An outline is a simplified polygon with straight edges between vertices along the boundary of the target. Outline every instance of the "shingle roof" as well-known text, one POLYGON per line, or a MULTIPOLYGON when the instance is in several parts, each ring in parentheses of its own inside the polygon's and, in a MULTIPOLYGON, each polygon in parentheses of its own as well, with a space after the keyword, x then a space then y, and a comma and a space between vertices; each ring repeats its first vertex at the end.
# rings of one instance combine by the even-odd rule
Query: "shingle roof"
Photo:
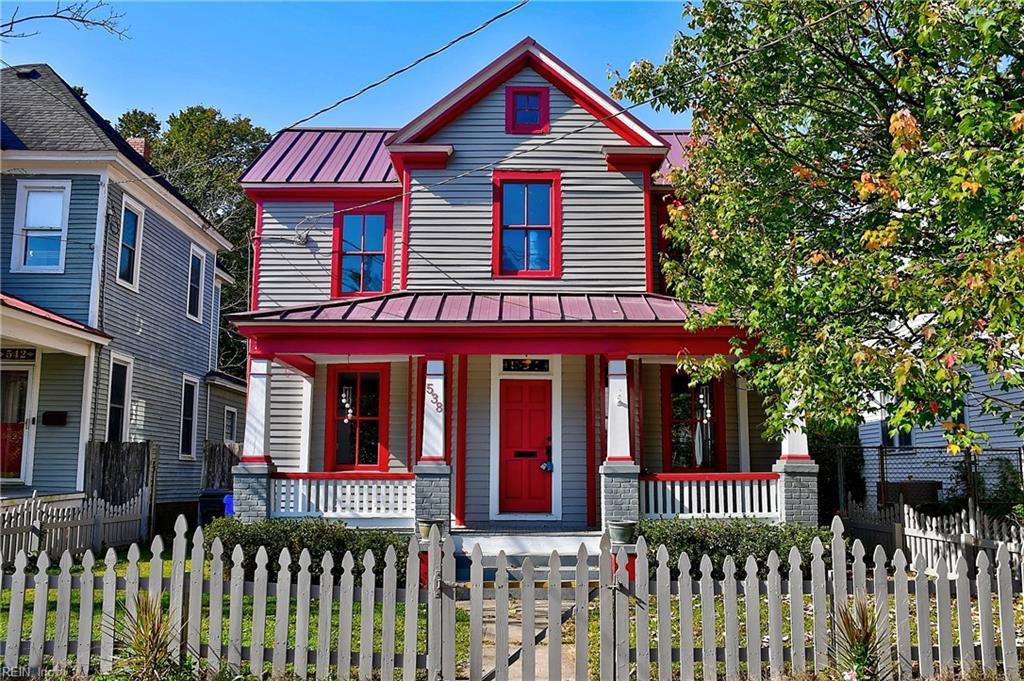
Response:
POLYGON ((71 88, 47 63, 13 66, 0 71, 0 87, 3 103, 0 113, 0 150, 60 151, 117 151, 124 155, 145 175, 150 177, 196 215, 206 218, 163 175, 128 144, 116 129, 71 88))
POLYGON ((242 313, 229 316, 233 322, 243 324, 284 323, 358 324, 387 322, 416 324, 451 323, 619 323, 681 324, 694 312, 710 312, 710 307, 696 304, 690 305, 668 296, 643 293, 598 293, 420 292, 405 291, 366 298, 340 299, 318 304, 242 313))
POLYGON ((395 129, 303 128, 282 130, 240 178, 243 183, 395 183, 399 180, 383 142, 395 129))

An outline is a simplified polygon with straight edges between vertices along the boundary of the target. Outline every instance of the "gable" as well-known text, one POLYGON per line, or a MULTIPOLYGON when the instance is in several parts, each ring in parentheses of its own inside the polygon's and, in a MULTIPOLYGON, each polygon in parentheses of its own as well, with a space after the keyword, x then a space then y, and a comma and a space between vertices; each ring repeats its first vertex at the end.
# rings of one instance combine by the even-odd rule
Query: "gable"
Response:
POLYGON ((663 147, 668 145, 655 132, 531 38, 527 38, 494 61, 418 117, 396 132, 387 144, 422 143, 500 87, 513 76, 528 67, 579 105, 629 145, 663 147))

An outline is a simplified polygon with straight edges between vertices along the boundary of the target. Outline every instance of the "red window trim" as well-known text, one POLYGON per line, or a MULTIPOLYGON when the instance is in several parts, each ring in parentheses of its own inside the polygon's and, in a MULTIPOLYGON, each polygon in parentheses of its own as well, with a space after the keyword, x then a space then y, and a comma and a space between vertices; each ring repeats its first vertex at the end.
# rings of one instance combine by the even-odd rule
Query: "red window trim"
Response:
POLYGON ((324 472, 346 471, 373 471, 388 472, 390 462, 389 437, 390 411, 390 389, 391 367, 389 363, 369 363, 365 364, 333 364, 328 366, 327 375, 327 391, 325 409, 325 427, 324 472), (343 466, 336 465, 335 458, 337 433, 335 419, 331 417, 334 406, 337 402, 337 374, 342 372, 373 373, 380 374, 380 389, 378 427, 379 431, 378 460, 376 465, 358 464, 343 466))
POLYGON ((545 134, 550 132, 550 112, 549 99, 550 95, 548 87, 542 86, 506 86, 506 134, 545 134), (515 120, 515 96, 520 95, 538 95, 538 124, 517 124, 515 120))
POLYGON ((446 463, 451 463, 452 442, 451 442, 453 390, 452 381, 452 355, 427 355, 417 358, 416 367, 418 379, 417 392, 417 420, 416 427, 417 431, 415 460, 419 462, 422 457, 423 433, 423 418, 425 397, 426 375, 427 360, 442 360, 445 364, 444 374, 445 426, 444 447, 443 458, 446 463))
POLYGON ((518 171, 496 170, 492 174, 493 196, 492 237, 492 278, 560 279, 562 274, 561 251, 561 208, 562 200, 560 171, 518 171), (506 182, 531 182, 550 181, 552 186, 551 197, 551 240, 550 269, 543 271, 524 271, 508 273, 503 272, 501 267, 502 195, 502 185, 506 182))
POLYGON ((344 201, 346 202, 334 202, 333 207, 334 212, 332 245, 331 298, 348 298, 373 296, 392 291, 393 228, 394 210, 394 202, 386 202, 364 207, 365 202, 344 201), (383 245, 384 251, 382 291, 342 292, 340 278, 342 252, 343 216, 348 214, 371 215, 383 214, 385 221, 385 228, 383 245))
POLYGON ((672 378, 676 373, 676 367, 671 365, 663 365, 661 374, 662 436, 663 471, 667 473, 680 472, 709 473, 708 472, 724 472, 727 466, 726 457, 726 435, 724 382, 720 379, 712 379, 713 411, 716 416, 714 425, 715 447, 715 469, 687 467, 677 467, 672 465, 671 446, 671 384, 672 378))

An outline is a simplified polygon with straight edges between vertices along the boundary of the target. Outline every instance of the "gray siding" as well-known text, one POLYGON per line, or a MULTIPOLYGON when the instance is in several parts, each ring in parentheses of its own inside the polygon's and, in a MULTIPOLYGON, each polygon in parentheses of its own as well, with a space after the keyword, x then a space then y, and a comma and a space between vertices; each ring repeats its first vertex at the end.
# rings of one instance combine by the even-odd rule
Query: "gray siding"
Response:
MULTIPOLYGON (((265 202, 263 206, 261 229, 259 272, 259 308, 280 307, 330 299, 333 243, 333 204, 328 202, 265 202), (305 219, 313 214, 321 217, 305 219)), ((393 243, 392 272, 385 275, 393 281, 393 286, 397 288, 399 279, 401 215, 401 202, 394 202, 393 231, 397 233, 393 243)))
MULTIPOLYGON (((558 527, 586 527, 586 438, 585 415, 585 365, 583 356, 563 356, 562 365, 562 520, 558 527)), ((512 521, 493 521, 489 519, 490 477, 490 356, 473 356, 468 357, 468 387, 469 397, 467 414, 466 525, 475 528, 504 526, 512 521)), ((518 529, 524 526, 523 521, 513 521, 518 529)))
POLYGON ((101 289, 101 328, 115 338, 99 355, 93 426, 94 439, 105 439, 106 410, 110 352, 114 351, 134 358, 129 434, 132 440, 150 439, 159 443, 161 453, 158 480, 157 500, 161 502, 196 499, 201 469, 201 445, 206 432, 207 386, 202 377, 211 369, 210 352, 211 324, 217 324, 213 295, 214 255, 206 252, 204 273, 201 323, 186 317, 187 286, 192 240, 145 203, 139 271, 139 291, 135 292, 115 283, 123 192, 118 185, 110 185, 108 216, 101 289), (198 379, 197 456, 195 462, 179 459, 182 379, 185 373, 198 379))
POLYGON ((592 116, 531 69, 525 69, 506 82, 513 85, 548 85, 550 94, 551 132, 547 135, 509 135, 505 133, 505 90, 501 85, 431 138, 430 143, 453 144, 456 152, 445 170, 413 170, 410 218, 409 289, 442 289, 463 286, 474 289, 507 289, 512 288, 580 290, 645 290, 645 247, 642 173, 608 172, 601 146, 625 143, 605 125, 599 125, 519 157, 505 161, 511 154, 595 121, 592 116), (490 170, 475 173, 441 186, 420 191, 416 188, 448 179, 487 163, 498 163, 504 169, 560 169, 562 173, 562 278, 558 280, 491 279, 491 258, 493 190, 490 170))
POLYGON ((209 395, 209 411, 206 423, 207 429, 206 439, 222 443, 224 434, 224 421, 225 407, 232 407, 237 411, 236 424, 236 433, 235 442, 244 443, 245 409, 245 394, 230 389, 215 385, 207 384, 209 395))
POLYGON ((99 191, 99 175, 22 175, 4 174, 0 180, 0 268, 5 292, 81 322, 88 324, 99 191), (10 272, 11 252, 18 179, 72 180, 64 272, 62 274, 10 272))
POLYGON ((755 472, 763 472, 770 471, 781 454, 781 443, 776 440, 769 440, 763 435, 765 418, 764 398, 758 393, 750 389, 748 393, 748 416, 750 436, 750 450, 751 470, 755 472))
POLYGON ((81 427, 82 393, 86 358, 59 353, 43 353, 41 360, 38 403, 38 415, 48 411, 67 411, 67 423, 63 426, 48 426, 43 424, 41 418, 37 418, 33 459, 32 483, 34 488, 46 491, 76 491, 77 473, 81 427))
MULTIPOLYGON (((272 368, 271 381, 270 434, 270 449, 273 460, 280 471, 302 471, 303 461, 302 443, 304 438, 303 431, 305 423, 303 395, 303 385, 306 379, 284 367, 274 364, 272 368)), ((322 382, 314 382, 314 387, 322 382)), ((315 390, 313 400, 316 404, 315 390)))

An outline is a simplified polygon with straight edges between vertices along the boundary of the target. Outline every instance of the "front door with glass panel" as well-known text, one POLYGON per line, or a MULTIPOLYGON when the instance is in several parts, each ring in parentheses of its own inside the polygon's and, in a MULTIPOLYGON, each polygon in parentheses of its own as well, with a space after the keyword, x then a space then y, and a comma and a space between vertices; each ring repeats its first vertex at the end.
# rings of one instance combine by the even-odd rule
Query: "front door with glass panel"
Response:
POLYGON ((28 423, 27 412, 29 388, 31 381, 31 367, 23 368, 5 368, 0 371, 0 476, 6 480, 23 480, 23 468, 28 445, 28 423))

